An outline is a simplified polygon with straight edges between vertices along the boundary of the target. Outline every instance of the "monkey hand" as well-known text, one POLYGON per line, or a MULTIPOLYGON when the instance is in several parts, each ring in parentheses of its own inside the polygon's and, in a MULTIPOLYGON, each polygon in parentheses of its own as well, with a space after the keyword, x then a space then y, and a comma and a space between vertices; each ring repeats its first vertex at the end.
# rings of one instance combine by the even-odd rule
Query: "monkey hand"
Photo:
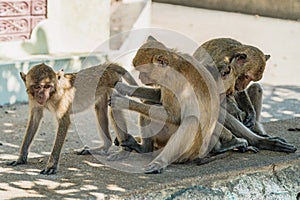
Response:
POLYGON ((109 106, 111 106, 112 109, 120 110, 124 109, 128 109, 129 105, 129 101, 130 101, 129 99, 123 96, 118 95, 114 95, 112 96, 111 96, 108 102, 109 106))
POLYGON ((245 119, 242 121, 245 126, 251 130, 253 130, 255 126, 256 120, 256 114, 255 112, 251 113, 247 112, 245 119))
POLYGON ((258 144, 254 145, 261 149, 263 149, 277 151, 292 153, 294 153, 297 149, 295 146, 284 141, 280 138, 276 137, 263 137, 256 143, 258 144))

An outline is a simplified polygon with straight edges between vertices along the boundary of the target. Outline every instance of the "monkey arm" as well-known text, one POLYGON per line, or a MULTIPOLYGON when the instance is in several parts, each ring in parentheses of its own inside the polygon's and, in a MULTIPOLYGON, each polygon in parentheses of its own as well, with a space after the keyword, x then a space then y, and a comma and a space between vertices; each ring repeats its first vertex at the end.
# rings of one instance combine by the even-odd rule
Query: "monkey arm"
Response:
POLYGON ((247 91, 243 91, 241 92, 237 92, 239 93, 235 94, 235 99, 237 103, 239 108, 246 113, 246 116, 243 122, 243 124, 251 130, 254 128, 256 120, 256 113, 254 108, 252 104, 248 94, 247 91))
POLYGON ((39 173, 43 174, 47 174, 47 175, 51 174, 55 174, 57 171, 57 167, 61 151, 64 142, 66 137, 69 126, 71 122, 69 113, 67 112, 59 119, 58 120, 58 128, 57 130, 55 142, 50 156, 47 164, 46 168, 39 173))
POLYGON ((163 107, 165 106, 155 104, 155 105, 146 104, 135 101, 136 100, 129 99, 123 96, 112 96, 110 99, 110 106, 114 109, 123 109, 135 111, 144 115, 145 116, 157 121, 162 122, 167 122, 172 124, 179 125, 180 121, 179 121, 171 114, 163 107))
POLYGON ((131 86, 121 82, 118 82, 115 87, 115 88, 119 93, 123 95, 127 95, 131 97, 136 97, 145 100, 147 100, 153 103, 160 103, 161 95, 161 90, 158 88, 150 88, 134 86, 131 86))
POLYGON ((27 162, 28 150, 33 139, 37 131, 40 124, 40 122, 43 116, 43 108, 39 107, 34 107, 31 105, 29 106, 33 108, 30 111, 30 113, 27 126, 22 144, 20 150, 18 160, 7 164, 9 165, 16 166, 14 165, 24 164, 27 162))
POLYGON ((275 151, 289 152, 290 153, 294 152, 297 150, 295 146, 286 142, 281 140, 280 138, 274 137, 264 137, 257 135, 254 133, 235 118, 231 115, 227 113, 225 109, 221 108, 220 113, 221 117, 225 117, 225 121, 224 126, 228 129, 235 135, 240 138, 244 138, 248 141, 250 145, 263 149, 275 151))

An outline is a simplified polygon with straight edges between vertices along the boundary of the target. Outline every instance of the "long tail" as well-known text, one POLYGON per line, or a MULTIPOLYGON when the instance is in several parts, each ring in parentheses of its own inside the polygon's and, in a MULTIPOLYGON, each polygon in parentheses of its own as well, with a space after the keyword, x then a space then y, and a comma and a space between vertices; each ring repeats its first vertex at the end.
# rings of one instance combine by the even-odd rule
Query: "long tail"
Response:
POLYGON ((137 83, 131 74, 125 69, 121 66, 117 64, 111 63, 109 66, 110 68, 122 76, 126 81, 127 82, 131 85, 139 86, 138 85, 137 83))

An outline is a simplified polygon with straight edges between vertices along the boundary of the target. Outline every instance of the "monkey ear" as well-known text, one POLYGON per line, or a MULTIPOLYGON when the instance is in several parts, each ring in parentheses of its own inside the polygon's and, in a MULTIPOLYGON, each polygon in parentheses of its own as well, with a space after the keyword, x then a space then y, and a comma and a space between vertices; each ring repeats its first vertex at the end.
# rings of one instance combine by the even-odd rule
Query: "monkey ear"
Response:
POLYGON ((64 69, 62 69, 56 72, 57 80, 60 80, 63 75, 64 77, 64 69))
POLYGON ((269 55, 265 55, 265 59, 266 61, 272 56, 269 55))
POLYGON ((153 41, 157 41, 153 36, 149 35, 147 39, 147 42, 153 41))
POLYGON ((26 74, 22 72, 20 72, 20 76, 24 82, 25 84, 26 80, 26 74))
POLYGON ((238 53, 236 54, 235 54, 232 60, 232 62, 234 62, 239 65, 241 66, 242 65, 246 63, 247 55, 244 53, 238 53))

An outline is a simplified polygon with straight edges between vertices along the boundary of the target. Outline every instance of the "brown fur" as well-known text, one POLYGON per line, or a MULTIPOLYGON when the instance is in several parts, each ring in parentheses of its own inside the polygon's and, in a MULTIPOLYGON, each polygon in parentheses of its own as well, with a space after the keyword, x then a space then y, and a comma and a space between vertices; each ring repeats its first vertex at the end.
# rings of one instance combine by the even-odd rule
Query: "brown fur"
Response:
POLYGON ((211 147, 209 146, 215 124, 217 120, 219 104, 219 97, 216 84, 210 73, 201 65, 190 56, 181 54, 169 49, 153 38, 149 37, 147 42, 139 49, 132 63, 140 73, 140 79, 145 84, 156 84, 160 86, 161 90, 161 102, 162 106, 145 104, 131 100, 127 101, 122 97, 112 98, 112 106, 116 109, 127 109, 137 111, 145 116, 162 123, 165 121, 165 125, 167 132, 164 134, 170 135, 169 139, 161 153, 145 168, 145 173, 155 173, 159 172, 173 162, 182 162, 195 159, 199 157, 203 157, 211 147), (150 110, 152 112, 150 117, 150 110), (194 98, 192 91, 194 92, 194 98))
MULTIPOLYGON (((233 39, 227 38, 220 38, 216 39, 210 40, 200 46, 194 53, 194 57, 201 62, 205 62, 207 60, 212 60, 220 72, 221 74, 222 67, 227 64, 232 68, 233 76, 235 78, 235 82, 232 88, 240 92, 227 91, 227 99, 226 110, 236 118, 229 117, 229 114, 223 115, 227 117, 224 124, 229 130, 222 129, 222 133, 220 138, 221 142, 228 141, 231 143, 230 138, 230 132, 243 139, 247 139, 248 143, 256 148, 290 152, 295 152, 295 146, 286 143, 284 139, 270 136, 265 132, 261 123, 260 122, 260 117, 262 102, 262 89, 258 84, 254 84, 246 90, 245 89, 251 81, 258 81, 262 78, 266 63, 266 62, 270 57, 270 55, 264 55, 262 51, 253 46, 243 44, 233 39), (238 120, 244 123, 245 126, 240 126, 238 120), (235 127, 231 125, 235 123, 235 127)), ((227 148, 221 148, 221 152, 227 149, 231 149, 231 147, 227 148)), ((227 85, 225 81, 223 85, 227 85)))
MULTIPOLYGON (((269 136, 264 130, 262 125, 259 121, 260 117, 262 100, 262 89, 256 84, 252 86, 246 91, 238 93, 234 93, 235 95, 229 95, 234 92, 234 88, 239 88, 236 84, 236 80, 243 82, 244 87, 249 84, 248 80, 244 80, 244 74, 250 74, 250 77, 257 77, 250 80, 255 81, 261 79, 265 65, 265 61, 271 56, 265 55, 255 47, 247 45, 243 45, 239 42, 235 40, 227 38, 221 38, 209 41, 200 46, 194 54, 200 63, 202 63, 211 73, 217 82, 220 94, 225 91, 228 93, 226 109, 237 118, 232 121, 225 120, 225 126, 231 128, 230 131, 223 126, 223 121, 218 122, 216 128, 214 136, 218 136, 218 131, 222 131, 219 140, 214 149, 215 152, 223 152, 237 148, 241 148, 242 151, 249 149, 256 151, 260 148, 265 149, 290 152, 295 151, 295 147, 285 142, 284 139, 269 136), (236 125, 239 129, 229 127, 226 123, 232 124, 238 124, 237 119, 245 123, 245 126, 236 125), (245 54, 245 58, 240 58, 240 54, 245 54), (231 133, 233 133, 242 138, 237 138, 231 133), (249 131, 246 125, 255 132, 249 131), (253 145, 254 147, 248 146, 248 142, 253 145), (242 74, 239 78, 237 71, 242 74), (220 84, 222 79, 224 85, 220 84), (264 136, 263 140, 260 136, 264 136)), ((153 144, 157 144, 153 140, 158 140, 167 132, 163 130, 153 138, 151 133, 142 133, 142 145, 132 140, 123 144, 141 153, 153 151, 153 144)), ((133 88, 125 85, 118 90, 122 93, 131 96, 135 96, 142 98, 147 95, 147 99, 151 101, 150 95, 154 99, 160 96, 159 92, 154 93, 148 88, 133 88)), ((144 59, 141 55, 138 59, 144 59)))
POLYGON ((241 91, 245 89, 251 81, 259 81, 262 77, 265 68, 266 62, 270 57, 269 55, 265 55, 261 50, 253 46, 249 45, 245 45, 233 39, 227 38, 218 38, 207 41, 203 44, 194 52, 193 56, 199 61, 207 60, 209 56, 219 69, 224 63, 230 65, 234 74, 234 77, 236 77, 236 83, 234 83, 235 90, 241 91))
MULTIPOLYGON (((115 64, 105 64, 89 68, 76 73, 64 74, 63 71, 54 72, 52 68, 44 64, 39 64, 30 69, 26 76, 22 71, 20 74, 25 84, 27 90, 29 102, 29 118, 24 138, 20 150, 19 156, 17 160, 8 164, 13 165, 25 164, 27 161, 28 149, 36 133, 43 115, 43 110, 46 109, 50 110, 56 118, 58 123, 58 128, 54 146, 45 169, 40 172, 43 174, 52 174, 56 173, 60 154, 70 123, 70 113, 75 110, 72 108, 73 102, 79 105, 84 105, 76 111, 81 111, 92 104, 85 104, 91 100, 87 98, 93 97, 92 100, 95 101, 95 109, 99 126, 99 132, 104 144, 97 151, 104 154, 112 144, 108 129, 107 102, 112 90, 111 90, 117 82, 121 81, 121 76, 129 72, 115 64), (84 97, 85 92, 90 93, 84 97)), ((116 133, 121 140, 126 139, 126 132, 119 132, 116 129, 116 133)), ((125 77, 129 83, 137 84, 132 77, 128 79, 128 73, 125 77)))

